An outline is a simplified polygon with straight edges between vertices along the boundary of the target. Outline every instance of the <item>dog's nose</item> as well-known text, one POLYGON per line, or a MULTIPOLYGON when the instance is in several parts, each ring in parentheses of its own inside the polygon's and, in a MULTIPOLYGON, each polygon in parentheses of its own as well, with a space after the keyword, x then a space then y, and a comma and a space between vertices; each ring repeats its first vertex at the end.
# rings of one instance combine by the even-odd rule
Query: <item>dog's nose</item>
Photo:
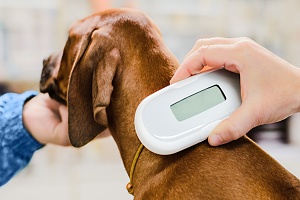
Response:
POLYGON ((44 67, 47 63, 47 60, 45 59, 43 59, 43 65, 44 67))

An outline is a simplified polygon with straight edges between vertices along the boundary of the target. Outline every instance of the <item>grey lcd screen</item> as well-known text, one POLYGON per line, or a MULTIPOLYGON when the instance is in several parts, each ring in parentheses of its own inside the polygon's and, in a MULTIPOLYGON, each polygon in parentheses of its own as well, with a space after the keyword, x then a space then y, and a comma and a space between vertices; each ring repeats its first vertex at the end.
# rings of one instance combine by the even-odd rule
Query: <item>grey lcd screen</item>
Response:
POLYGON ((214 85, 189 96, 171 105, 170 107, 174 115, 178 121, 182 121, 205 111, 223 102, 227 99, 226 98, 223 92, 219 86, 218 85, 214 85))

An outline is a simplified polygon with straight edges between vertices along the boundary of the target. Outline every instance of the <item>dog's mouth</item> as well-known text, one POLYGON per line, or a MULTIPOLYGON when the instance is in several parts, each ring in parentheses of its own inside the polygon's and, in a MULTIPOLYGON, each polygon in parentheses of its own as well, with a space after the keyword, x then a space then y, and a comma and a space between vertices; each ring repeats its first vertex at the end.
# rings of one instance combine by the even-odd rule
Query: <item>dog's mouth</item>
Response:
POLYGON ((55 80, 52 80, 52 84, 48 84, 47 86, 47 81, 48 83, 49 79, 45 81, 45 79, 41 79, 40 84, 40 91, 43 93, 48 93, 51 98, 65 105, 67 105, 66 99, 63 94, 56 85, 57 85, 55 80))

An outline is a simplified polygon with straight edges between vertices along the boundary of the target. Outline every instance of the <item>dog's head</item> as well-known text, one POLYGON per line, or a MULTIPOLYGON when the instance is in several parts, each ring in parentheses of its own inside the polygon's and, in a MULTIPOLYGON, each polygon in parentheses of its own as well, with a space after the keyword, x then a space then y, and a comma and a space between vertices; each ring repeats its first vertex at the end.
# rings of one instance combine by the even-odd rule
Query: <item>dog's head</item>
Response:
POLYGON ((43 60, 43 67, 40 80, 40 91, 43 93, 49 93, 50 97, 64 104, 66 104, 66 100, 65 95, 59 90, 61 89, 57 87, 56 80, 60 66, 60 64, 62 56, 62 52, 57 52, 59 53, 54 53, 49 56, 48 58, 43 60))
MULTIPOLYGON (((157 27, 143 14, 136 11, 125 9, 112 9, 88 17, 79 21, 72 25, 69 31, 69 35, 65 45, 59 70, 57 76, 52 79, 48 83, 56 94, 52 94, 53 97, 58 96, 67 102, 69 114, 69 133, 71 145, 79 147, 84 145, 94 138, 108 126, 106 108, 110 104, 112 91, 116 89, 115 84, 123 83, 129 80, 131 85, 135 83, 131 76, 135 76, 142 77, 140 73, 148 74, 155 73, 156 70, 150 70, 152 64, 156 62, 159 66, 162 62, 152 58, 148 58, 150 54, 161 54, 161 49, 166 49, 162 44, 162 39, 161 34, 157 27), (140 71, 124 68, 124 66, 132 66, 134 61, 138 66, 142 59, 147 60, 140 71), (127 75, 129 70, 132 75, 127 75)), ((149 85, 155 85, 156 83, 151 84, 149 81, 144 81, 149 85)), ((165 56, 162 60, 168 60, 165 56)), ((164 81, 169 83, 169 80, 164 81)))

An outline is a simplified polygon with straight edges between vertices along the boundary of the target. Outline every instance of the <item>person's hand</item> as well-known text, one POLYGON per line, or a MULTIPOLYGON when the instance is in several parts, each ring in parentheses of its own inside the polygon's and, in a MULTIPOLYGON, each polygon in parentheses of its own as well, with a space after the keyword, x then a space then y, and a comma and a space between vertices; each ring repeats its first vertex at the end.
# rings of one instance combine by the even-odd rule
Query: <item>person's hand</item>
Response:
POLYGON ((39 94, 25 103, 23 110, 23 122, 25 127, 32 135, 36 140, 43 144, 47 144, 49 143, 66 146, 70 145, 68 134, 68 114, 66 106, 60 104, 56 101, 50 98, 48 94, 39 94))
POLYGON ((280 121, 295 113, 300 111, 300 69, 280 58, 248 38, 213 38, 198 40, 196 44, 175 73, 170 82, 173 83, 186 78, 201 71, 206 66, 217 68, 223 67, 227 70, 240 74, 241 93, 242 105, 228 118, 224 120, 213 130, 208 139, 210 145, 215 146, 226 143, 239 138, 244 135, 253 128, 259 125, 273 123, 280 121))

